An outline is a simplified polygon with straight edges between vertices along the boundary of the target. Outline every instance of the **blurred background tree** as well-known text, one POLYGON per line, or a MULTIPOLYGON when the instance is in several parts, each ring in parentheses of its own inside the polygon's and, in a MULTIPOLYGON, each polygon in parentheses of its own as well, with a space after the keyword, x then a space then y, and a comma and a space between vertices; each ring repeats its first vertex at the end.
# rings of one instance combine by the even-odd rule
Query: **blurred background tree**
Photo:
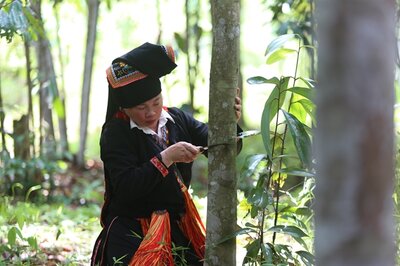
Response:
MULTIPOLYGON (((99 157, 99 136, 105 116, 107 95, 106 68, 114 58, 147 41, 160 44, 170 43, 176 48, 178 68, 162 80, 165 105, 183 107, 200 120, 207 121, 209 96, 208 92, 212 44, 211 1, 191 0, 172 1, 162 0, 153 1, 67 0, 0 0, 0 118, 1 144, 0 167, 0 194, 11 196, 12 200, 1 199, 0 212, 8 209, 4 207, 24 198, 37 202, 61 203, 67 205, 85 207, 100 206, 102 201, 102 167, 99 157)), ((298 67, 296 76, 315 78, 317 66, 314 10, 315 0, 241 1, 240 73, 243 80, 253 77, 264 76, 268 79, 288 80, 293 73, 293 66, 298 67), (267 47, 275 37, 285 34, 298 34, 306 53, 294 53, 293 43, 266 57, 267 47)), ((270 83, 257 84, 251 88, 248 83, 239 82, 243 99, 243 119, 240 123, 244 129, 260 128, 265 105, 276 86, 270 83)), ((296 188, 305 184, 303 179, 293 174, 290 179, 271 179, 273 203, 279 207, 287 203, 292 188, 294 194, 300 193, 296 188)), ((263 142, 267 133, 263 136, 244 140, 245 147, 237 159, 237 170, 247 167, 257 155, 265 153, 263 142)), ((243 199, 241 207, 253 204, 252 215, 266 212, 264 202, 258 202, 266 196, 256 189, 249 194, 249 184, 255 185, 253 179, 239 180, 239 194, 252 197, 247 203, 243 199)), ((307 221, 299 221, 312 232, 312 201, 308 197, 306 206, 286 207, 285 213, 271 212, 282 221, 288 217, 307 217, 307 221), (308 210, 307 215, 301 216, 304 209, 308 210)), ((192 189, 200 198, 204 197, 207 189, 207 159, 201 158, 195 162, 192 189)), ((312 119, 313 103, 296 98, 297 104, 291 106, 290 112, 300 116, 300 122, 306 124, 307 134, 311 131, 307 126, 313 127, 312 119)), ((295 151, 293 139, 289 136, 286 145, 280 145, 282 135, 278 130, 275 138, 271 139, 283 153, 279 155, 279 161, 286 163, 293 161, 288 154, 295 151)), ((255 261, 265 258, 266 254, 259 256, 254 252, 261 250, 262 236, 245 247, 249 263, 253 255, 255 261)), ((393 195, 395 203, 395 217, 399 220, 399 204, 400 190, 398 184, 393 195)), ((23 219, 9 214, 5 224, 15 224, 23 219)), ((396 103, 400 103, 399 82, 398 71, 396 71, 396 103)), ((18 231, 7 227, 11 241, 18 231)), ((274 170, 273 177, 290 175, 274 170)), ((278 248, 284 254, 284 248, 278 244, 264 247, 278 248)), ((275 221, 274 234, 283 226, 275 221)), ((94 207, 89 215, 96 215, 100 211, 94 207)), ((394 118, 397 126, 398 114, 396 105, 394 118)), ((312 185, 306 194, 312 198, 312 185)), ((239 207, 238 215, 246 215, 239 207)), ((282 128, 281 120, 276 127, 282 128)), ((32 206, 24 204, 22 209, 32 206)), ((245 256, 242 251, 239 256, 245 256)))

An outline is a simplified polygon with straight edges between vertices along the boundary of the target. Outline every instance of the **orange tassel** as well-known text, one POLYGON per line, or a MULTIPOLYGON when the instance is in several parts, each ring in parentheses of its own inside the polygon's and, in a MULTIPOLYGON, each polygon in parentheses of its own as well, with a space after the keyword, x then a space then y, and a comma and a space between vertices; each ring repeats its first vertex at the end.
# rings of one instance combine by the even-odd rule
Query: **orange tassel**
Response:
POLYGON ((189 239, 197 255, 202 260, 204 259, 205 251, 205 234, 206 230, 195 205, 186 187, 178 177, 177 179, 180 184, 183 195, 184 195, 186 211, 184 215, 181 219, 180 227, 187 239, 189 239))
POLYGON ((150 219, 148 218, 142 218, 138 219, 141 225, 141 227, 143 235, 146 235, 149 229, 150 225, 150 219))
MULTIPOLYGON (((172 254, 171 246, 171 242, 170 221, 168 212, 164 211, 157 211, 152 214, 150 225, 148 229, 147 233, 144 238, 138 249, 131 260, 129 264, 131 266, 173 266, 174 264, 172 254)), ((142 222, 142 227, 144 225, 142 222)))

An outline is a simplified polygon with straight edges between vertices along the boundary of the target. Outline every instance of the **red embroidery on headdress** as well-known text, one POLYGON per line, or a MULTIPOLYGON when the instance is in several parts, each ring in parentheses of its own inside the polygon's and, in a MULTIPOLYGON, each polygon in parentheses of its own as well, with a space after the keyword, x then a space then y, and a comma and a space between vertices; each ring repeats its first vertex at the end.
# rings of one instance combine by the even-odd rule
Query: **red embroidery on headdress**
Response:
POLYGON ((168 45, 163 46, 164 48, 164 50, 169 58, 170 58, 171 61, 175 63, 175 54, 173 49, 172 46, 168 45))
POLYGON ((111 65, 106 71, 107 78, 112 88, 116 89, 117 88, 122 87, 138 80, 140 80, 148 76, 147 74, 142 73, 139 71, 134 69, 134 68, 123 62, 116 62, 111 65))

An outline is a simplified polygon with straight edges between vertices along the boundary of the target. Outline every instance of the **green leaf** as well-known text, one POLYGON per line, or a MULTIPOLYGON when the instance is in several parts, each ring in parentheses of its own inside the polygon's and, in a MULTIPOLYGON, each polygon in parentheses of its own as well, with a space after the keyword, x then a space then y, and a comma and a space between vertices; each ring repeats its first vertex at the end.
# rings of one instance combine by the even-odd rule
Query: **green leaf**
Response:
MULTIPOLYGON (((291 250, 291 247, 287 245, 281 244, 276 244, 275 243, 274 248, 281 262, 288 261, 288 260, 292 260, 293 258, 291 250)), ((280 263, 276 265, 283 265, 287 266, 287 264, 284 264, 280 263)))
POLYGON ((273 109, 278 103, 279 90, 278 86, 276 86, 271 93, 269 98, 266 102, 262 113, 261 122, 261 133, 264 146, 264 147, 269 158, 270 158, 271 161, 273 157, 272 152, 272 148, 270 138, 270 123, 273 116, 272 114, 275 113, 273 109))
POLYGON ((268 229, 268 231, 289 235, 295 238, 300 238, 309 236, 305 233, 299 228, 295 226, 277 225, 278 226, 274 226, 268 229))
POLYGON ((16 227, 12 227, 8 232, 8 243, 11 247, 15 245, 16 241, 16 232, 17 228, 16 227))
POLYGON ((310 216, 312 213, 310 209, 306 207, 299 207, 289 206, 280 210, 279 212, 283 214, 284 213, 295 214, 297 215, 310 216))
POLYGON ((10 28, 11 26, 10 18, 9 17, 8 13, 1 9, 0 10, 0 30, 5 30, 10 28))
POLYGON ((58 98, 58 97, 54 99, 53 103, 53 107, 56 113, 58 118, 62 119, 66 118, 65 117, 64 107, 62 102, 60 98, 58 98))
POLYGON ((295 38, 299 38, 301 39, 299 35, 295 34, 284 34, 286 35, 282 35, 273 40, 268 46, 266 50, 265 55, 267 56, 277 50, 283 46, 286 42, 295 38))
POLYGON ((21 33, 25 33, 27 31, 28 27, 27 19, 26 18, 24 14, 22 5, 20 1, 13 1, 10 8, 9 15, 10 21, 14 26, 17 29, 21 31, 21 33))
POLYGON ((18 213, 17 218, 17 222, 20 229, 22 229, 25 221, 25 215, 22 213, 18 213))
POLYGON ((255 225, 248 222, 247 223, 246 221, 245 226, 251 228, 260 229, 260 226, 259 225, 255 225))
POLYGON ((301 258, 301 259, 305 265, 310 266, 315 265, 315 259, 314 255, 309 252, 305 251, 296 251, 296 252, 301 258))
POLYGON ((15 188, 18 188, 22 190, 24 187, 21 183, 14 183, 11 188, 12 193, 12 197, 16 196, 15 195, 15 188))
POLYGON ((315 46, 311 45, 303 45, 299 48, 304 48, 312 50, 317 50, 317 48, 315 46))
POLYGON ((29 24, 31 29, 30 31, 30 35, 29 37, 34 40, 37 40, 39 35, 43 37, 45 37, 45 33, 41 23, 39 19, 37 18, 32 14, 30 9, 26 8, 23 9, 26 18, 27 18, 29 24))
POLYGON ((265 149, 269 158, 273 158, 272 153, 272 148, 270 137, 270 123, 277 113, 279 109, 283 104, 285 99, 286 90, 290 77, 283 77, 279 80, 279 84, 275 86, 265 104, 262 115, 261 120, 261 133, 265 149))
POLYGON ((261 76, 254 76, 256 77, 252 77, 248 79, 247 78, 247 83, 250 84, 273 84, 278 85, 279 83, 279 79, 275 77, 271 78, 272 79, 267 79, 261 76))
POLYGON ((312 101, 314 100, 314 91, 312 89, 304 87, 292 87, 287 90, 294 93, 295 93, 304 97, 312 101))
POLYGON ((249 198, 249 203, 250 203, 260 209, 264 209, 269 203, 269 198, 268 194, 264 192, 264 188, 262 187, 258 188, 257 188, 255 192, 251 198, 249 198))
POLYGON ((306 171, 303 169, 293 167, 289 167, 287 168, 283 168, 277 171, 277 172, 284 173, 288 175, 294 176, 311 177, 315 177, 315 174, 310 172, 306 171))
POLYGON ((304 126, 296 117, 289 113, 284 110, 281 111, 283 112, 294 142, 297 152, 302 163, 304 167, 310 169, 311 163, 311 141, 309 136, 306 131, 304 126))
POLYGON ((36 250, 38 249, 38 245, 36 237, 29 237, 28 236, 27 241, 30 247, 36 250))
POLYGON ((281 49, 275 51, 271 53, 267 56, 266 62, 267 64, 271 64, 275 63, 284 59, 289 55, 297 52, 296 50, 292 49, 285 48, 281 48, 281 49))
POLYGON ((311 118, 314 125, 316 124, 315 114, 314 112, 315 108, 315 104, 311 101, 307 99, 302 99, 296 102, 297 104, 298 102, 307 113, 311 118))
POLYGON ((290 106, 290 113, 291 113, 298 118, 298 120, 302 121, 307 121, 308 113, 304 110, 303 106, 299 103, 298 102, 299 98, 304 99, 302 97, 295 94, 293 94, 291 99, 292 101, 291 105, 290 106))
POLYGON ((17 237, 18 235, 20 239, 24 239, 22 234, 20 230, 16 227, 14 227, 15 229, 15 233, 16 231, 17 237))
POLYGON ((314 114, 315 105, 311 100, 307 99, 301 99, 297 101, 296 102, 300 104, 301 104, 306 112, 311 115, 312 114, 314 114))
POLYGON ((188 53, 188 51, 186 43, 186 39, 180 34, 176 32, 174 34, 175 40, 177 44, 177 45, 182 52, 186 54, 188 53))
POLYGON ((274 252, 268 244, 263 244, 261 247, 262 252, 264 256, 264 262, 263 260, 262 265, 271 265, 273 262, 273 258, 274 252))
POLYGON ((254 219, 258 214, 259 208, 257 206, 251 205, 250 215, 252 219, 253 218, 254 219))
POLYGON ((108 11, 112 10, 111 9, 111 0, 106 0, 106 6, 108 11))
POLYGON ((315 87, 314 82, 315 84, 315 81, 311 79, 300 77, 298 78, 303 81, 307 86, 307 87, 311 89, 315 87))
POLYGON ((260 239, 255 239, 255 240, 247 245, 246 245, 245 249, 246 247, 247 252, 243 261, 243 265, 247 263, 257 261, 257 256, 259 252, 260 248, 260 239))
POLYGON ((259 165, 262 160, 267 159, 267 156, 264 154, 254 154, 256 155, 251 155, 246 158, 244 165, 241 172, 241 178, 249 177, 253 175, 256 170, 258 165, 259 165))
POLYGON ((62 230, 60 229, 58 229, 56 236, 56 240, 58 240, 58 239, 62 233, 62 230))
POLYGON ((31 187, 30 187, 27 192, 25 197, 25 201, 28 201, 30 194, 34 191, 38 190, 42 188, 41 185, 36 185, 31 187))
POLYGON ((251 233, 256 233, 258 232, 254 229, 252 228, 248 228, 244 227, 246 228, 241 228, 233 233, 227 236, 222 238, 218 241, 217 241, 216 245, 222 244, 223 243, 240 235, 251 233))

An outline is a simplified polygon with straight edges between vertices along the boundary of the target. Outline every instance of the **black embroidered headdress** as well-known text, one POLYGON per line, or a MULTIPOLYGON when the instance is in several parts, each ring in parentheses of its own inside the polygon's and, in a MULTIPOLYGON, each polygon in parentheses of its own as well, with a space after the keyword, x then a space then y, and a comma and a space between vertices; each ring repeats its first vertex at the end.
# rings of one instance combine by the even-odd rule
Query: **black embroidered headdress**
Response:
POLYGON ((175 63, 175 55, 171 46, 157 45, 146 42, 142 45, 119 57, 113 60, 111 66, 106 71, 109 88, 109 93, 106 122, 118 111, 120 107, 125 108, 130 108, 145 102, 161 93, 161 84, 159 78, 169 73, 177 66, 175 63))

